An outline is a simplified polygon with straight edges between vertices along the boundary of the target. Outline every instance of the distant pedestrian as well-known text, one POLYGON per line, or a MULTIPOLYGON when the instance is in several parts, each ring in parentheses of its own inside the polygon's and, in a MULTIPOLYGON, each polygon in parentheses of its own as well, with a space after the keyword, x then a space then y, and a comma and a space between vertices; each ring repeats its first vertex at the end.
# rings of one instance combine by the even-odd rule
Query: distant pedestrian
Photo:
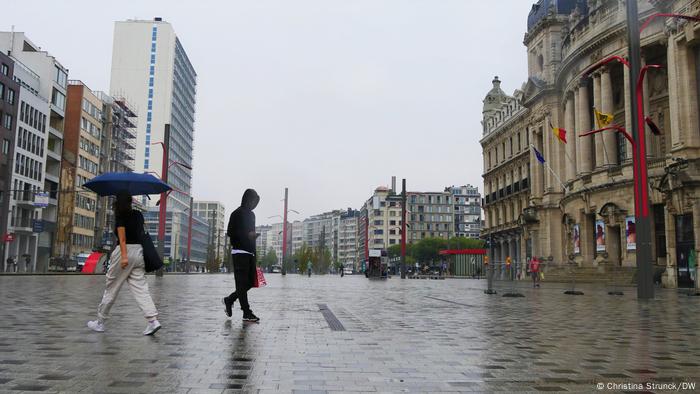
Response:
POLYGON ((113 305, 124 282, 128 283, 131 291, 147 322, 147 326, 143 333, 145 335, 153 335, 162 327, 157 318, 158 313, 150 294, 145 275, 145 265, 141 240, 145 236, 143 216, 140 211, 132 210, 132 196, 126 193, 122 193, 118 194, 114 204, 115 226, 115 232, 118 242, 111 254, 109 268, 106 275, 106 287, 97 311, 98 320, 88 321, 87 326, 94 331, 101 332, 105 330, 104 323, 108 318, 110 310, 113 305))
POLYGON ((310 277, 312 272, 312 264, 310 260, 307 263, 307 269, 308 277, 310 277))
POLYGON ((31 263, 31 259, 29 255, 25 255, 25 272, 30 272, 31 263))
POLYGON ((13 260, 11 256, 8 256, 8 257, 6 261, 6 266, 5 271, 8 272, 13 272, 13 260))
POLYGON ((230 237, 232 250, 233 270, 236 290, 221 300, 225 307, 225 312, 228 317, 232 317, 232 305, 238 299, 243 313, 243 321, 259 322, 259 318, 254 315, 249 305, 247 292, 252 288, 257 275, 256 266, 256 238, 260 235, 255 232, 255 216, 253 212, 261 199, 254 189, 247 189, 243 194, 241 206, 231 213, 226 234, 230 237))
POLYGON ((537 257, 533 257, 530 263, 530 271, 533 281, 533 288, 538 287, 536 288, 540 287, 540 262, 538 258, 537 257))

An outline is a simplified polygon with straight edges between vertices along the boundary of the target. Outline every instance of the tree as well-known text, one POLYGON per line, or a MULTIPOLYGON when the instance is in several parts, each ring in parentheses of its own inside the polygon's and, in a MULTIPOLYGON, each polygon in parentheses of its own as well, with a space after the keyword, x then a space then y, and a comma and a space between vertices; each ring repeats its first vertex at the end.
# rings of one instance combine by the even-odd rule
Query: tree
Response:
POLYGON ((275 250, 271 248, 266 254, 261 261, 260 264, 261 267, 268 269, 272 266, 277 264, 278 263, 278 259, 275 250))
POLYGON ((314 256, 314 252, 309 246, 304 243, 294 254, 294 259, 296 262, 297 268, 301 273, 306 272, 308 262, 313 260, 314 256))

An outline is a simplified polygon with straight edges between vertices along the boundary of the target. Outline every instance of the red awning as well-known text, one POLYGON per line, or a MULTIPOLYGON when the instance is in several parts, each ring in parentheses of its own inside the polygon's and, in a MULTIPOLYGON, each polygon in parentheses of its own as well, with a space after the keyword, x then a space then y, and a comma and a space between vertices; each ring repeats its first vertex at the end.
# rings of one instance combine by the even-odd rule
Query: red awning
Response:
POLYGON ((450 249, 448 250, 443 250, 439 251, 440 256, 441 255, 486 255, 488 250, 484 249, 450 249))
POLYGON ((82 270, 82 273, 94 273, 95 271, 96 266, 99 261, 101 256, 102 256, 102 253, 97 252, 93 252, 86 260, 82 270))

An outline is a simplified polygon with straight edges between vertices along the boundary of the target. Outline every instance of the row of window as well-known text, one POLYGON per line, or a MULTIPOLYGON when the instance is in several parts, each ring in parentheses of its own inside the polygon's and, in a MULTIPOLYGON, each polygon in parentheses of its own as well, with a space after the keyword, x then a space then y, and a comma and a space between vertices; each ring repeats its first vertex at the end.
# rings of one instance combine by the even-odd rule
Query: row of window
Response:
POLYGON ((18 152, 16 153, 15 168, 15 173, 38 181, 42 181, 43 169, 43 165, 42 163, 31 158, 25 156, 18 152))
POLYGON ((452 224, 444 223, 429 223, 420 222, 416 223, 412 223, 411 226, 411 231, 430 230, 450 230, 450 225, 452 224))
POLYGON ((96 203, 95 199, 89 197, 79 193, 76 193, 76 196, 75 207, 94 212, 96 209, 96 203))
POLYGON ((80 137, 80 148, 81 150, 90 154, 94 156, 99 157, 100 153, 100 147, 92 142, 83 137, 80 137))
POLYGON ((439 195, 427 195, 429 196, 421 195, 420 196, 414 195, 410 195, 410 203, 417 204, 417 203, 424 204, 426 203, 431 204, 451 204, 453 199, 449 196, 439 195))
POLYGON ((450 206, 433 206, 429 205, 425 206, 421 205, 415 206, 416 205, 411 205, 409 209, 412 212, 416 212, 439 213, 451 213, 451 210, 452 211, 450 206))
MULTIPOLYGON (((506 161, 506 140, 501 145, 500 156, 499 153, 499 145, 497 144, 493 150, 494 155, 490 150, 487 155, 488 159, 487 164, 487 169, 489 169, 496 166, 500 163, 506 161), (495 164, 493 160, 493 159, 495 159, 495 164)), ((507 140, 509 149, 509 153, 508 157, 520 152, 523 148, 522 140, 520 131, 515 136, 515 146, 514 143, 513 135, 507 140), (514 152, 514 147, 516 149, 514 152)), ((525 142, 524 146, 526 149, 529 145, 529 135, 527 130, 523 132, 525 136, 525 142)))
POLYGON ((19 119, 26 124, 44 133, 45 133, 46 124, 47 116, 38 110, 21 100, 19 119))
POLYGON ((30 130, 19 127, 19 130, 17 134, 17 147, 21 148, 34 154, 38 156, 43 157, 44 153, 44 145, 45 139, 31 132, 30 130))
POLYGON ((87 249, 91 249, 93 245, 93 241, 94 237, 80 234, 73 233, 71 236, 72 245, 76 247, 79 247, 87 249))
POLYGON ((13 184, 13 198, 16 200, 33 201, 35 194, 40 191, 40 188, 37 186, 18 179, 14 179, 13 184))
POLYGON ((93 218, 82 215, 76 213, 75 215, 74 213, 74 226, 90 230, 93 230, 95 226, 95 219, 93 218))
POLYGON ((144 165, 145 169, 149 169, 150 153, 152 113, 154 90, 154 81, 156 57, 157 29, 158 29, 155 24, 152 28, 152 44, 150 54, 149 85, 148 90, 148 104, 146 124, 146 141, 144 154, 145 156, 144 165))
POLYGON ((6 88, 4 84, 0 82, 0 100, 4 100, 8 102, 10 105, 14 105, 16 96, 16 94, 15 90, 8 88, 6 88))
POLYGON ((97 139, 101 139, 101 130, 99 126, 97 126, 84 117, 81 117, 81 129, 84 130, 97 139))
POLYGON ((98 164, 91 160, 81 155, 79 155, 79 168, 80 168, 93 174, 97 175, 98 173, 98 164))
POLYGON ((82 103, 82 107, 83 111, 84 111, 92 116, 92 117, 101 121, 102 119, 102 110, 93 104, 89 101, 87 99, 83 98, 82 103))

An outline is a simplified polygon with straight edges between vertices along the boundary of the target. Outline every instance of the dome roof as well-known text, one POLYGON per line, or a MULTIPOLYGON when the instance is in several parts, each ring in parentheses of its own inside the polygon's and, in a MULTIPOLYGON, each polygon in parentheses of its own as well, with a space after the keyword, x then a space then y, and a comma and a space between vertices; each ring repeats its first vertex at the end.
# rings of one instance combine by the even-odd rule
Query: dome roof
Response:
POLYGON ((500 86, 501 82, 497 76, 495 76, 492 82, 493 86, 491 90, 487 94, 484 100, 483 112, 487 112, 491 110, 499 109, 502 103, 507 96, 500 86))
POLYGON ((527 25, 527 30, 529 31, 539 22, 549 14, 551 8, 554 13, 561 15, 568 15, 578 6, 581 12, 587 12, 587 2, 584 0, 540 0, 535 4, 534 4, 528 16, 527 25))

